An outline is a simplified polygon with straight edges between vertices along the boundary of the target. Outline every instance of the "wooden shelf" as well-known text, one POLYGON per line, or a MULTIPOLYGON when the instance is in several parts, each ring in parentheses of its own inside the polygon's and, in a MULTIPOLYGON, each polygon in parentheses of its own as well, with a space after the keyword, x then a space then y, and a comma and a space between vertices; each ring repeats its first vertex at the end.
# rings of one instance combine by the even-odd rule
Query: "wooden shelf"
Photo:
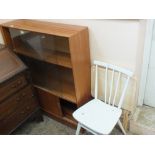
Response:
POLYGON ((74 81, 72 70, 71 70, 68 68, 63 67, 52 64, 49 64, 45 62, 39 61, 35 59, 31 59, 24 56, 21 56, 22 61, 23 60, 30 70, 32 78, 32 81, 35 86, 36 87, 49 92, 52 94, 57 96, 58 97, 65 99, 74 103, 76 103, 76 95, 74 81))
POLYGON ((60 103, 62 111, 64 117, 69 119, 75 122, 75 120, 72 115, 75 110, 77 109, 77 105, 75 105, 62 99, 60 99, 60 103))
POLYGON ((73 94, 74 91, 73 90, 69 92, 71 93, 69 94, 70 93, 66 94, 68 93, 63 93, 63 94, 62 96, 62 92, 58 91, 59 90, 52 89, 52 90, 47 88, 36 85, 34 85, 34 87, 40 89, 49 93, 58 97, 60 97, 66 100, 76 104, 76 98, 74 92, 73 94))
POLYGON ((40 54, 35 51, 34 51, 31 49, 29 49, 24 46, 18 46, 18 48, 14 49, 14 52, 22 55, 25 56, 39 60, 54 64, 69 68, 72 68, 70 55, 69 53, 51 50, 45 50, 41 53, 40 54))

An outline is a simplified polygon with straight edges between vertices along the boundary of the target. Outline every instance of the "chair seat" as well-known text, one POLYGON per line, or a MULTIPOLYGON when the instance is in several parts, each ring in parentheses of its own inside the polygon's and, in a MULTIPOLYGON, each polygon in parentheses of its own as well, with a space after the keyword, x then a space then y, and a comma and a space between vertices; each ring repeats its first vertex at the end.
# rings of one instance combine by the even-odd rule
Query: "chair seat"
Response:
POLYGON ((98 134, 109 134, 112 130, 118 121, 121 115, 122 111, 122 110, 105 103, 97 99, 93 99, 78 109, 73 113, 73 117, 81 124, 92 131, 98 134))

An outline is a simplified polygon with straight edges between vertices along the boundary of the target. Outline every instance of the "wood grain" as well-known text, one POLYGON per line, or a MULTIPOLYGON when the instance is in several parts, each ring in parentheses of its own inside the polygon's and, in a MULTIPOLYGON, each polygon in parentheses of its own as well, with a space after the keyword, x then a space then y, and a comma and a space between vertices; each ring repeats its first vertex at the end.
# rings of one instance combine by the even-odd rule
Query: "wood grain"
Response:
POLYGON ((70 41, 71 62, 72 60, 73 75, 74 77, 75 87, 77 99, 77 103, 79 106, 85 103, 89 100, 91 99, 91 74, 91 70, 90 57, 89 42, 88 29, 85 29, 85 30, 70 38, 69 43, 70 41))
POLYGON ((36 88, 39 98, 40 102, 40 105, 43 110, 54 115, 58 116, 62 116, 62 113, 60 103, 59 98, 51 94, 49 94, 49 93, 42 90, 38 88, 36 88))
POLYGON ((16 54, 13 54, 9 48, 3 48, 2 50, 1 48, 0 55, 0 83, 4 82, 4 81, 20 72, 25 69, 26 69, 26 66, 24 64, 19 58, 14 55, 16 54))
MULTIPOLYGON (((11 44, 15 52, 27 56, 27 60, 23 59, 24 63, 28 63, 31 73, 34 84, 35 87, 39 89, 38 93, 40 98, 41 103, 43 110, 51 116, 56 117, 59 121, 71 124, 76 124, 69 113, 70 109, 67 110, 68 106, 64 108, 64 114, 61 113, 61 108, 63 108, 63 105, 59 105, 59 99, 66 99, 64 100, 69 101, 72 107, 76 106, 79 107, 91 99, 91 67, 90 60, 89 37, 88 28, 84 26, 79 26, 63 24, 47 22, 40 21, 34 20, 17 20, 2 24, 2 29, 5 42, 8 46, 11 44), (10 40, 11 36, 8 29, 16 30, 21 31, 19 30, 30 31, 27 35, 38 35, 42 34, 48 36, 41 45, 51 50, 48 52, 42 51, 41 58, 36 55, 31 51, 27 49, 23 49, 24 46, 19 42, 17 42, 10 40)), ((75 109, 71 107, 71 111, 75 109)))
POLYGON ((48 22, 33 20, 28 20, 24 19, 22 20, 15 20, 10 22, 4 23, 1 25, 4 27, 19 29, 30 31, 36 32, 49 34, 53 35, 66 37, 70 37, 83 30, 84 29, 86 28, 82 26, 78 26, 65 24, 56 23, 48 22))

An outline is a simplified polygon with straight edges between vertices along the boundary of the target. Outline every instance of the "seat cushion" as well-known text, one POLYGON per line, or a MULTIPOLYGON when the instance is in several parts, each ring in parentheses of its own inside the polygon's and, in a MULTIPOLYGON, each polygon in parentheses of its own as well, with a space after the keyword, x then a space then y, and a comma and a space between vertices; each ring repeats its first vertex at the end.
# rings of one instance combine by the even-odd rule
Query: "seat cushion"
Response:
POLYGON ((93 131, 98 134, 109 134, 112 130, 118 121, 121 115, 122 111, 122 110, 105 103, 97 99, 93 99, 78 109, 73 113, 73 116, 76 120, 87 128, 93 131))

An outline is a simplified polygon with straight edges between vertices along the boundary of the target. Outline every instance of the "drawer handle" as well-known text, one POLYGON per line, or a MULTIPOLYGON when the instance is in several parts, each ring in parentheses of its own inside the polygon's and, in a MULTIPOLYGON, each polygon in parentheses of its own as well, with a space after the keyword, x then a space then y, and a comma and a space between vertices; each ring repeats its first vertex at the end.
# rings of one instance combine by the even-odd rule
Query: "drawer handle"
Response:
POLYGON ((16 84, 12 85, 12 88, 16 88, 17 87, 21 84, 22 84, 22 81, 20 79, 16 84))
POLYGON ((23 93, 22 96, 25 97, 26 95, 26 93, 23 93))
POLYGON ((23 112, 22 110, 21 114, 25 114, 24 110, 23 112))
POLYGON ((30 106, 27 106, 26 109, 29 110, 30 108, 30 106))
POLYGON ((0 122, 4 123, 7 123, 7 119, 4 119, 0 122))
POLYGON ((17 103, 18 102, 21 100, 18 96, 16 99, 17 103))
POLYGON ((18 84, 19 85, 23 82, 20 80, 17 82, 18 84))
POLYGON ((18 86, 16 85, 12 85, 12 88, 16 88, 18 86))

